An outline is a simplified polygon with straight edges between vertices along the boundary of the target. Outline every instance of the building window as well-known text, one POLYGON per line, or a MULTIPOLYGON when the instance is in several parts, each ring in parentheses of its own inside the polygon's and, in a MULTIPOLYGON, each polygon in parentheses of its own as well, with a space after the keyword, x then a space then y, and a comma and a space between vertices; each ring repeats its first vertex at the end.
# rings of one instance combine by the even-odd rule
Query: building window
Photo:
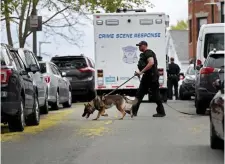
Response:
MULTIPOLYGON (((199 33, 200 29, 203 24, 207 24, 207 17, 200 17, 202 18, 197 18, 197 36, 199 35, 199 33)), ((197 38, 198 38, 198 37, 197 37, 197 38)))
POLYGON ((225 14, 224 9, 224 2, 221 2, 221 23, 224 23, 225 22, 224 19, 224 12, 225 14))
POLYGON ((189 43, 193 42, 192 41, 192 20, 190 18, 189 23, 189 43))

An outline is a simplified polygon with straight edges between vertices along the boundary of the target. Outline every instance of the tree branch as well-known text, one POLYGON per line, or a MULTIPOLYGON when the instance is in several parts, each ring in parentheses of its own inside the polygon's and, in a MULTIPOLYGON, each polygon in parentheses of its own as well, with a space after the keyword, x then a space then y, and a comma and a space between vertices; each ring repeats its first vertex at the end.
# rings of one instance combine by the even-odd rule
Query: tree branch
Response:
POLYGON ((12 19, 16 19, 20 20, 20 18, 18 17, 7 17, 9 18, 4 17, 6 18, 1 18, 1 21, 5 21, 7 19, 11 20, 12 19))
POLYGON ((67 7, 57 12, 45 21, 41 23, 44 24, 45 24, 56 16, 69 8, 69 6, 67 6, 67 7))

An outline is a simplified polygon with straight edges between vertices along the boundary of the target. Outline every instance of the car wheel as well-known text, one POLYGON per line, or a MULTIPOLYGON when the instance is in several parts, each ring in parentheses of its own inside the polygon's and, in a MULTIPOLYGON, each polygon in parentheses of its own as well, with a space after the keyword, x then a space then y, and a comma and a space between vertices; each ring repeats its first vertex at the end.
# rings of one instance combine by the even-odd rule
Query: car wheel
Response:
POLYGON ((210 145, 212 149, 222 149, 224 145, 224 141, 217 136, 215 130, 211 121, 210 122, 210 145))
POLYGON ((53 103, 52 108, 54 110, 58 110, 59 108, 59 94, 57 90, 56 97, 56 101, 57 102, 53 103))
MULTIPOLYGON (((45 98, 45 103, 43 107, 41 107, 41 114, 48 114, 49 110, 48 97, 47 99, 48 96, 45 98)), ((48 94, 49 93, 46 94, 47 96, 48 94)))
POLYGON ((196 106, 196 112, 197 114, 201 114, 202 115, 206 113, 206 109, 207 109, 206 103, 202 100, 198 100, 196 97, 196 104, 195 102, 196 106))
POLYGON ((29 125, 39 125, 40 121, 40 109, 38 99, 37 93, 36 95, 35 93, 34 98, 33 113, 29 115, 27 119, 26 120, 26 124, 29 125))
POLYGON ((12 117, 8 123, 9 131, 13 132, 17 131, 21 131, 21 132, 23 131, 26 124, 25 123, 24 108, 24 101, 22 97, 21 100, 19 110, 19 114, 16 116, 12 117))
POLYGON ((63 103, 63 107, 66 108, 67 106, 67 108, 72 106, 72 93, 70 89, 69 92, 69 98, 67 102, 63 103))

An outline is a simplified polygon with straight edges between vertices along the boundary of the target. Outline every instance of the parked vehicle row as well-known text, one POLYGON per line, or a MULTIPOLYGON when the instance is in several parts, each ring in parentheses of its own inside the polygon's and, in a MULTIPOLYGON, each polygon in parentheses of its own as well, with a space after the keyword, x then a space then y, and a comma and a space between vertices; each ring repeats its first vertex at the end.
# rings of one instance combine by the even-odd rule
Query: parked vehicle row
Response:
POLYGON ((48 104, 52 105, 53 109, 57 110, 59 106, 59 103, 62 103, 64 107, 70 107, 72 102, 71 95, 71 86, 69 82, 66 78, 62 77, 64 73, 58 70, 57 66, 52 63, 54 69, 58 71, 54 72, 48 72, 43 70, 38 61, 35 55, 30 51, 22 48, 16 49, 5 44, 1 44, 1 110, 1 123, 7 123, 10 131, 23 131, 26 124, 27 125, 39 125, 40 119, 40 114, 47 114, 49 109, 48 104), (53 95, 56 90, 58 94, 53 95), (49 83, 52 78, 52 85, 49 83))

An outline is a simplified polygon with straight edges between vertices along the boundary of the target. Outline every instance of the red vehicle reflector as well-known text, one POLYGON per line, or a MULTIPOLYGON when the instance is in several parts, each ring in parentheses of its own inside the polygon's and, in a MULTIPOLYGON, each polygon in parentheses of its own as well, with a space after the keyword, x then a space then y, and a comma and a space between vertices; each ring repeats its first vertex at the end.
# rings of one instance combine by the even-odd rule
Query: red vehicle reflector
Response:
POLYGON ((50 78, 51 77, 47 76, 45 78, 46 83, 50 83, 50 78))
POLYGON ((200 73, 201 74, 209 74, 214 72, 214 68, 210 67, 203 67, 205 68, 201 68, 200 73))
POLYGON ((134 86, 132 85, 128 86, 125 87, 127 88, 134 88, 134 86))
POLYGON ((10 69, 1 69, 1 79, 0 80, 2 84, 4 84, 8 83, 10 77, 12 73, 12 70, 10 69))
POLYGON ((112 86, 112 88, 116 88, 120 86, 112 86))
POLYGON ((98 89, 102 89, 107 87, 106 86, 98 86, 98 89))
POLYGON ((79 69, 80 72, 92 72, 96 71, 92 68, 90 67, 87 67, 79 69))

